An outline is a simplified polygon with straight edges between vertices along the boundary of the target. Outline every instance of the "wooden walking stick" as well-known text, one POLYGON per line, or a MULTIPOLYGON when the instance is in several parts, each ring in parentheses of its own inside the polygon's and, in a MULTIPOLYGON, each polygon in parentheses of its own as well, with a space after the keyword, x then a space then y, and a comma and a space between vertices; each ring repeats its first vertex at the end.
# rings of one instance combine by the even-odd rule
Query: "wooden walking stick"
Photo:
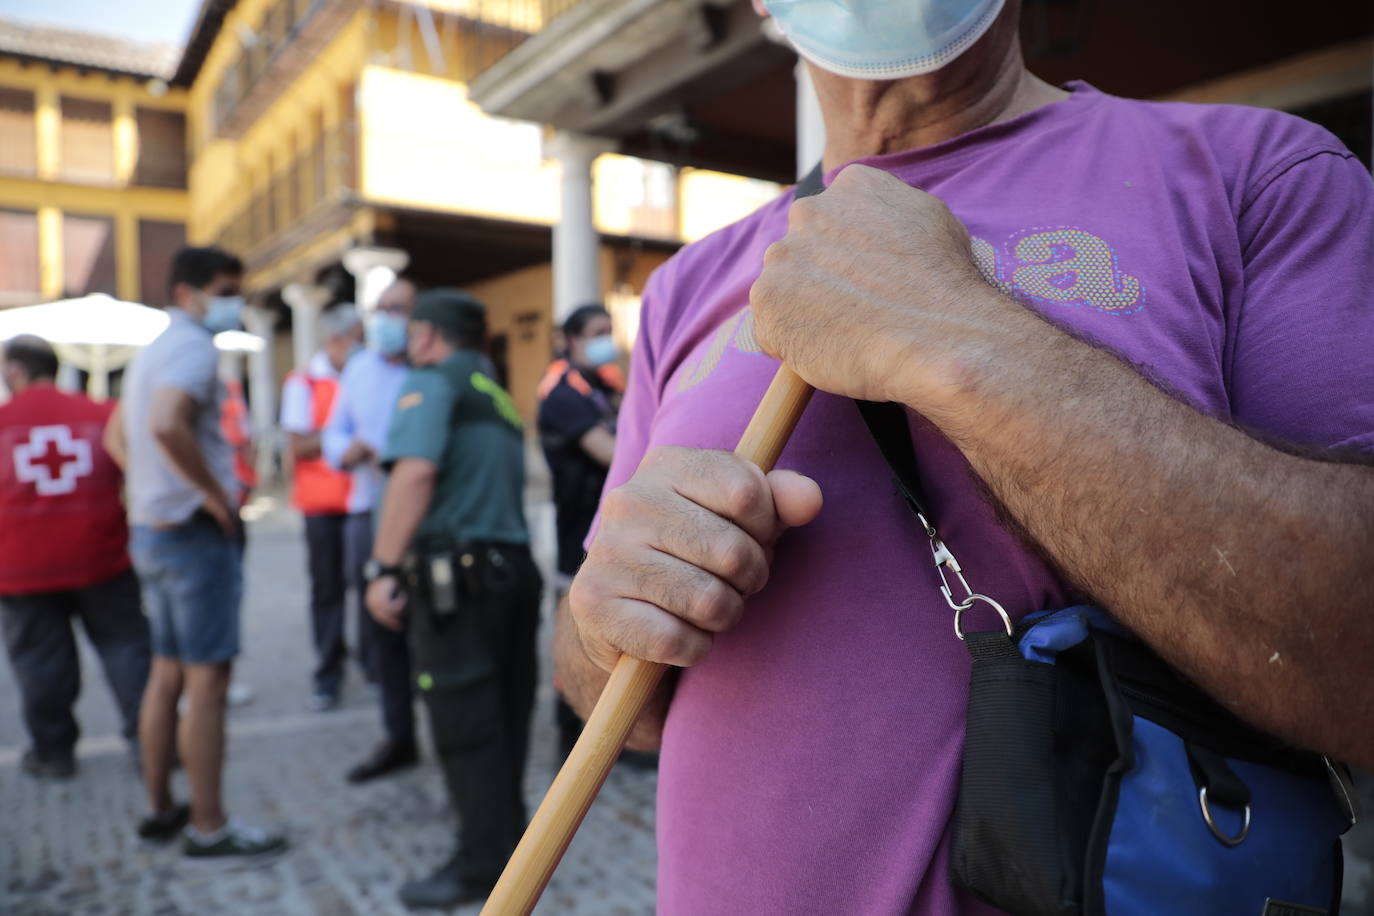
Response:
MULTIPOLYGON (((630 731, 666 671, 667 666, 621 655, 578 740, 555 779, 482 910, 483 916, 527 916, 533 909, 628 737, 630 731)), ((784 365, 777 372, 735 449, 735 454, 767 471, 771 470, 812 395, 813 389, 784 365)))

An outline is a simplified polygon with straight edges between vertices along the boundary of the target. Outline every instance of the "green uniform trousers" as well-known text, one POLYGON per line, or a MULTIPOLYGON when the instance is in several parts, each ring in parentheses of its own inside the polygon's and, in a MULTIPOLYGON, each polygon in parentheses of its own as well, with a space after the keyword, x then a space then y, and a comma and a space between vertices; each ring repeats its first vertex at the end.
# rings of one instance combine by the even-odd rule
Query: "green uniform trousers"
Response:
POLYGON ((429 714, 436 750, 458 821, 457 860, 460 877, 477 884, 497 878, 527 825, 523 783, 537 674, 536 642, 542 582, 527 545, 481 544, 469 549, 478 562, 466 575, 457 613, 443 617, 433 615, 423 587, 413 589, 408 621, 417 682, 429 714))

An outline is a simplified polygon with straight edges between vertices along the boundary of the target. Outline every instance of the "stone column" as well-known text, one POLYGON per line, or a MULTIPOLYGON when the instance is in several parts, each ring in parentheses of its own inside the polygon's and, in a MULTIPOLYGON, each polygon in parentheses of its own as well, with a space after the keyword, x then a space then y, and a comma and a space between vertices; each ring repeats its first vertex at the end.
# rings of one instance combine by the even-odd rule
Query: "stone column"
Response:
POLYGON ((254 438, 257 445, 257 468, 259 479, 263 484, 270 482, 275 474, 275 454, 277 446, 277 386, 274 362, 274 338, 277 315, 269 310, 250 306, 242 312, 245 330, 264 339, 266 343, 262 350, 249 354, 248 364, 251 398, 250 409, 254 438))
POLYGON ((59 366, 58 374, 56 380, 56 387, 63 391, 76 393, 81 391, 80 380, 80 369, 74 364, 67 362, 62 362, 59 366))
POLYGON ((553 228, 553 318, 557 325, 578 306, 591 302, 599 302, 602 297, 599 236, 594 219, 594 207, 592 165, 597 156, 613 148, 611 141, 567 132, 558 132, 545 151, 560 162, 561 170, 561 207, 558 221, 553 228))
POLYGON ((329 292, 322 287, 303 283, 291 283, 282 290, 282 295, 292 312, 292 327, 294 368, 302 372, 307 368, 310 360, 320 345, 319 317, 329 298, 329 292))
POLYGON ((796 98, 796 164, 798 177, 804 176, 822 158, 825 144, 825 128, 817 96, 806 63, 799 58, 795 66, 796 98))
POLYGON ((352 249, 344 253, 342 260, 344 266, 355 279, 355 300, 361 314, 366 317, 374 310, 381 295, 409 263, 409 255, 400 249, 365 246, 352 249))

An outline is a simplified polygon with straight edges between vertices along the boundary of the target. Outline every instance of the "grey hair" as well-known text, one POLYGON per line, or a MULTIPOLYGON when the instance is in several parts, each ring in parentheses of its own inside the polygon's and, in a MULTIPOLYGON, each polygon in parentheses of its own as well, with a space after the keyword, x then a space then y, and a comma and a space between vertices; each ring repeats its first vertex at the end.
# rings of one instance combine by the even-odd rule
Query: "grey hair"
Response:
POLYGON ((325 310, 321 317, 321 331, 326 338, 340 336, 350 333, 362 322, 356 307, 353 303, 342 303, 325 310))

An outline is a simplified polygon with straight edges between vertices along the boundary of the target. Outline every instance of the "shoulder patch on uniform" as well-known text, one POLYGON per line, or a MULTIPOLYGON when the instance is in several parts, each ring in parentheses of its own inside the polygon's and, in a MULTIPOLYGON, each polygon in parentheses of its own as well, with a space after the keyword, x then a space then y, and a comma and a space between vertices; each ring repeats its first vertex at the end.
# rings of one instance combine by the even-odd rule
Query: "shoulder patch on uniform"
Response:
POLYGON ((397 404, 397 410, 404 410, 415 407, 422 403, 423 399, 423 393, 416 391, 408 394, 400 398, 397 404))

